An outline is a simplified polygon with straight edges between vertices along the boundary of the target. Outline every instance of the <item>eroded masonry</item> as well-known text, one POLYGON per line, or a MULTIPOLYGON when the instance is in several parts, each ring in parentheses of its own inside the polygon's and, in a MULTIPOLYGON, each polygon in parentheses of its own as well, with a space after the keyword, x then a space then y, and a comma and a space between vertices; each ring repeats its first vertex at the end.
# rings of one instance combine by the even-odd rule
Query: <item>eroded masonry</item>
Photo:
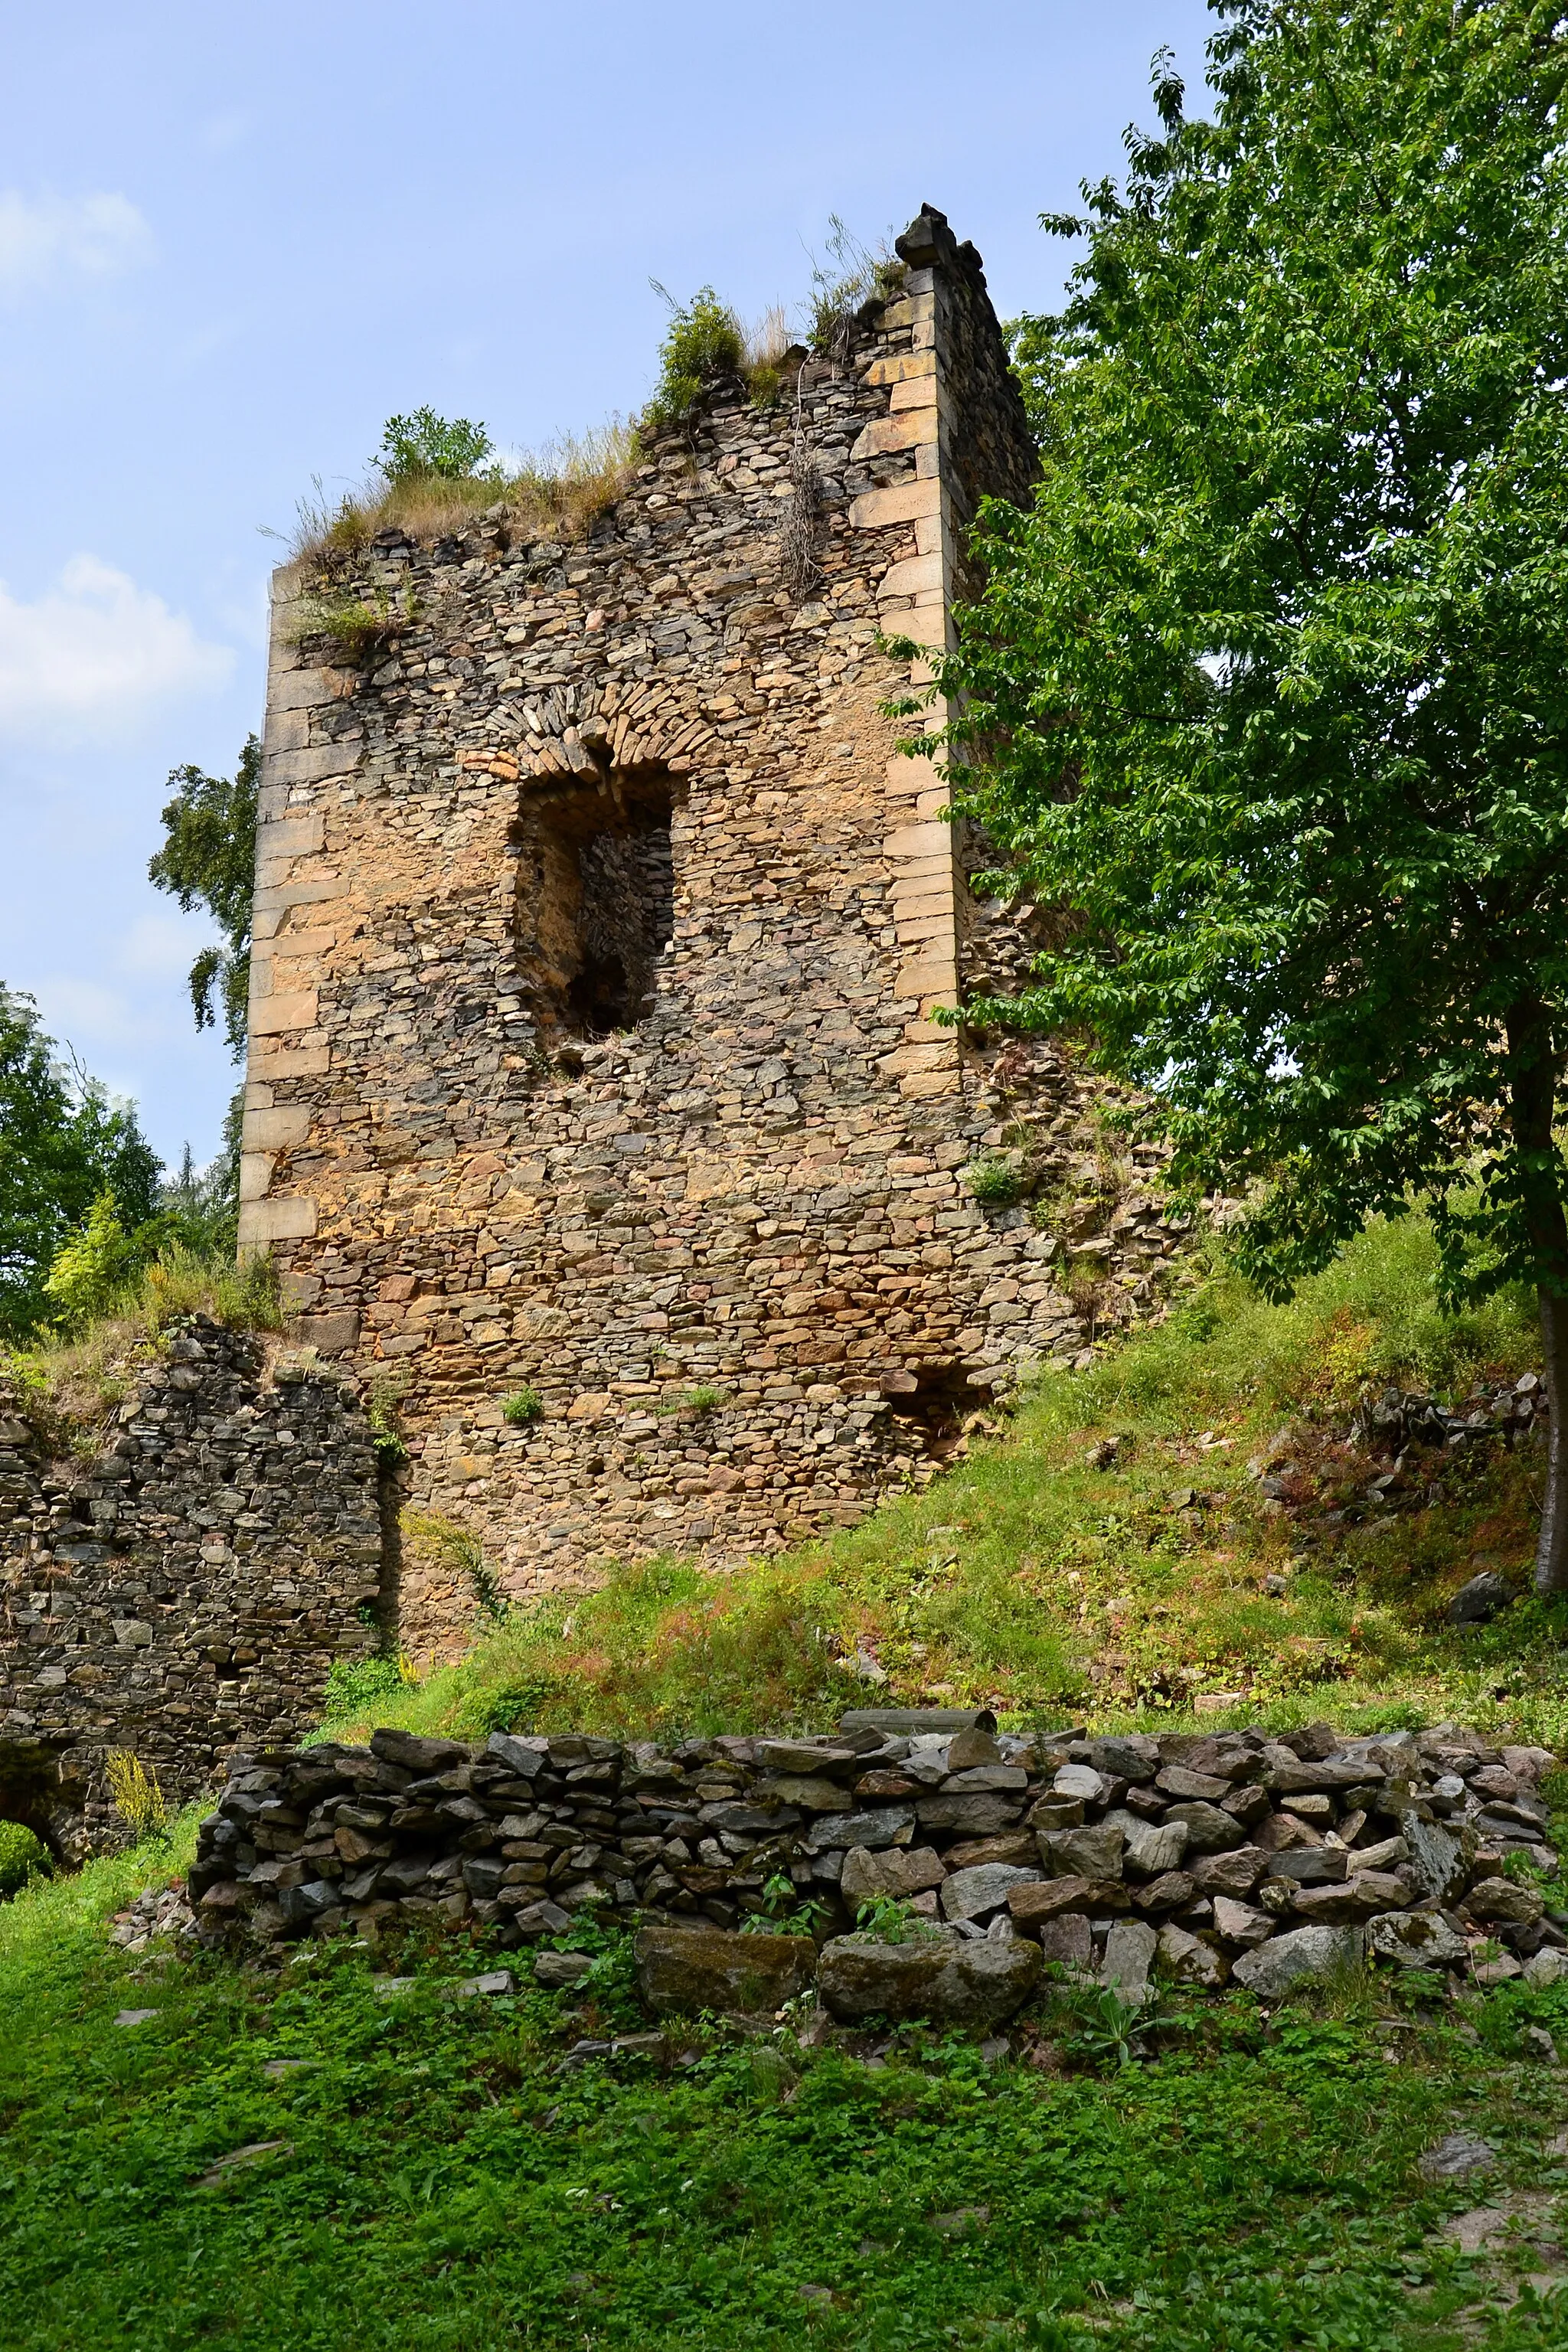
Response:
MULTIPOLYGON (((413 1500, 481 1536, 507 1589, 520 1594, 668 1548, 722 1562, 847 1522, 940 1457, 968 1415, 1037 1362, 1075 1357, 1088 1328, 1136 1312, 1173 1239, 1152 1202, 1124 1200, 1115 1230, 1056 1234, 976 1198, 963 1171, 984 1155, 1025 1147, 1040 1181, 1093 1192, 1095 1091, 1051 1042, 976 1038, 936 1020, 978 988, 1014 985, 1037 936, 1033 908, 971 895, 983 848, 946 821, 940 773, 898 747, 912 722, 886 709, 912 681, 884 636, 943 645, 966 589, 965 535, 983 495, 1027 496, 1035 456, 976 254, 928 209, 900 239, 902 289, 847 321, 839 357, 797 358, 783 404, 759 411, 733 381, 649 446, 624 496, 571 546, 530 541, 503 507, 433 547, 387 530, 327 584, 389 615, 390 642, 359 668, 307 632, 322 578, 298 566, 277 580, 258 871, 241 1242, 274 1253, 304 1341, 397 1396, 413 1500), (531 1390, 539 1417, 509 1423, 506 1402, 531 1390)), ((472 1597, 437 1570, 405 1570, 403 1643, 425 1655, 465 1636, 472 1597)))

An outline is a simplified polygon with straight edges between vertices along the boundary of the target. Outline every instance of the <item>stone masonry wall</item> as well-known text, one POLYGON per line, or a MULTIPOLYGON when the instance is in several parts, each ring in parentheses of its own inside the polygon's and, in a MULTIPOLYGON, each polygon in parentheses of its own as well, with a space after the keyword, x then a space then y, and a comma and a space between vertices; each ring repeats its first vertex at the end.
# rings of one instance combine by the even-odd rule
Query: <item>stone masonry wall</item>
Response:
MULTIPOLYGON (((842 362, 800 358, 798 400, 762 412, 729 383, 650 446, 626 494, 576 544, 539 543, 500 506, 461 538, 422 546, 390 529, 327 592, 391 602, 405 621, 384 658, 353 670, 302 631, 322 579, 297 569, 277 579, 258 866, 241 1246, 274 1252, 305 1340, 402 1392, 412 1498, 479 1533, 511 1593, 582 1580, 611 1559, 679 1549, 721 1565, 856 1519, 883 1493, 930 1475, 970 1413, 1039 1362, 1074 1360, 1089 1338, 1085 1280, 1100 1324, 1146 1308, 1174 1237, 1150 1199, 1124 1201, 1115 1233, 1096 1213, 1096 1089, 1050 1041, 984 1042, 936 1023, 936 1011, 1023 968, 1034 910, 974 905, 964 879, 983 849, 942 819, 946 788, 929 762, 902 756, 886 704, 911 677, 879 648, 883 631, 946 643, 975 499, 1026 491, 1034 458, 977 257, 928 209, 903 237, 904 288, 858 314, 842 362), (1066 1238, 974 1200, 961 1172, 979 1153, 1013 1147, 1088 1204, 1066 1238), (816 585, 792 595, 782 558, 799 434, 813 460, 816 585), (514 1428, 504 1400, 529 1387, 543 1417, 514 1428)), ((405 1577, 401 1639, 419 1659, 462 1646, 472 1600, 433 1566, 405 1577)))
POLYGON ((236 1742, 297 1738, 317 1720, 331 1662, 374 1648, 383 1594, 376 1459, 353 1386, 322 1370, 280 1365, 268 1377, 261 1343, 197 1317, 134 1384, 91 1462, 59 1458, 23 1399, 0 1391, 0 1817, 26 1821, 67 1860, 122 1837, 103 1781, 106 1752, 132 1751, 175 1805, 213 1786, 236 1742))
POLYGON ((992 1717, 858 1710, 821 1738, 695 1738, 671 1749, 582 1737, 493 1737, 472 1746, 380 1729, 368 1748, 239 1754, 216 1811, 204 1824, 189 1891, 208 1934, 241 1927, 254 1938, 475 1926, 510 1947, 556 1936, 582 1913, 647 1927, 736 1927, 811 1903, 819 1940, 848 1930, 868 1899, 894 1897, 958 1940, 1031 1938, 1049 1959, 1140 1987, 1153 1962, 1211 1988, 1234 1979, 1266 1993, 1370 1949, 1400 1965, 1501 1978, 1568 1944, 1537 1892, 1504 1873, 1516 1853, 1549 1876, 1558 1868, 1539 1781, 1554 1759, 1539 1748, 1493 1748, 1454 1728, 1343 1739, 1325 1724, 1297 1732, 1111 1738, 995 1736, 992 1717))

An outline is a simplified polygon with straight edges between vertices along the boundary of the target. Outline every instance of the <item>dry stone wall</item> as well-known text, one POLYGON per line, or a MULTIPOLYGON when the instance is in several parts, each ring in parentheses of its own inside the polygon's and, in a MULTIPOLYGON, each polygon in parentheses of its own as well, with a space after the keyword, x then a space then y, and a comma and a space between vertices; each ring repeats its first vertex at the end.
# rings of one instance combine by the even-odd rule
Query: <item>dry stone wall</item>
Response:
POLYGON ((168 1340, 166 1354, 136 1380, 89 1461, 62 1453, 59 1429, 13 1392, 0 1392, 0 1817, 26 1821, 66 1860, 126 1836, 105 1786, 104 1757, 130 1750, 176 1805, 215 1786, 236 1743, 298 1738, 318 1718, 331 1662, 364 1654, 378 1642, 377 1614, 395 1602, 384 1588, 377 1463, 359 1399, 337 1374, 300 1365, 268 1370, 261 1342, 199 1317, 168 1340))
MULTIPOLYGON (((866 1902, 891 1897, 951 1940, 1037 1944, 1047 1958, 1135 1990, 1157 1963, 1180 1979, 1273 1993, 1370 1949, 1393 1963, 1499 1980, 1568 1947, 1539 1894, 1505 1873, 1515 1853, 1550 1878, 1558 1869, 1540 1779, 1554 1759, 1542 1748, 1491 1747, 1453 1728, 1344 1739, 1325 1725, 1272 1738, 1260 1732, 1160 1738, 995 1737, 991 1717, 858 1710, 826 1738, 693 1739, 673 1748, 588 1738, 495 1736, 477 1746, 378 1730, 368 1747, 237 1755, 217 1811, 204 1825, 189 1889, 205 1932, 262 1938, 472 1925, 510 1947, 558 1935, 581 1913, 640 1924, 650 1964, 690 1970, 697 1946, 658 1944, 658 1930, 725 1930, 813 1904, 817 1941, 849 1934, 866 1902)), ((828 2003, 845 2015, 928 2002, 946 1964, 928 1950, 878 1961, 858 1938, 833 1959, 828 2003)), ((1002 1970, 1022 1999, 1029 1970, 1002 1970)))
MULTIPOLYGON (((322 579, 296 568, 277 582, 258 859, 242 1244, 275 1254, 305 1340, 401 1389, 414 1501, 479 1533, 512 1595, 590 1577, 606 1560, 679 1549, 721 1565, 856 1519, 884 1492, 930 1476, 971 1415, 1037 1363, 1077 1359, 1094 1328, 1147 1309, 1176 1239, 1152 1196, 1102 1184, 1095 1086, 1048 1040, 988 1045, 936 1021, 968 988, 1016 977, 1038 930, 1036 909, 977 905, 966 884, 984 848, 942 818, 947 791, 929 761, 903 756, 887 704, 912 677, 879 648, 884 631, 946 643, 978 497, 1026 491, 1034 457, 977 257, 929 209, 902 238, 903 288, 848 322, 841 360, 799 359, 795 399, 759 411, 736 380, 651 444, 626 493, 576 544, 541 543, 504 507, 433 547, 389 530, 324 588, 404 617, 384 658, 350 669, 305 628, 322 579), (1065 1234, 975 1200, 963 1172, 977 1155, 1012 1150, 1079 1207, 1065 1234), (543 1402, 539 1420, 509 1424, 505 1401, 526 1387, 543 1402)), ((462 1646, 473 1604, 437 1562, 405 1575, 402 1638, 418 1659, 462 1646)))

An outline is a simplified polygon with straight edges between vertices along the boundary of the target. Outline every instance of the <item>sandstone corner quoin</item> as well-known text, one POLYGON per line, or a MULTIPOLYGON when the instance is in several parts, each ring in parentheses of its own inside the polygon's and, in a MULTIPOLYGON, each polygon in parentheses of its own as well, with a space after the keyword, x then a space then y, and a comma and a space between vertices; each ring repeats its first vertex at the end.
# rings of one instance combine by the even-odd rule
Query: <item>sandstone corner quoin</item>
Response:
MULTIPOLYGON (((262 789, 241 1240, 274 1254, 303 1336, 361 1375, 397 1376, 415 1502, 479 1532, 509 1594, 578 1580, 602 1561, 680 1549, 719 1565, 846 1523, 928 1466, 968 1415, 1036 1363, 1080 1352, 1086 1327, 1062 1284, 1061 1244, 1013 1207, 981 1206, 961 1171, 1026 1126, 1059 1183, 1093 1171, 1095 1089, 1048 1041, 984 1043, 932 1019, 978 986, 1011 985, 1031 950, 1035 910, 971 897, 984 847, 947 823, 941 772, 897 747, 944 714, 888 715, 912 678, 880 641, 948 642, 971 520, 983 495, 1027 496, 1035 453, 976 255, 929 210, 899 240, 903 286, 846 320, 839 358, 794 356, 780 404, 758 410, 738 378, 710 388, 689 416, 647 441, 626 494, 574 545, 521 541, 502 510, 428 548, 388 530, 333 591, 403 618, 369 672, 343 669, 291 619, 311 583, 298 570, 279 577, 262 789), (538 1421, 509 1425, 504 1399, 525 1386, 543 1402, 538 1421)), ((402 1641, 416 1656, 447 1654, 467 1635, 472 1596, 411 1562, 402 1578, 402 1641)), ((1131 1314, 1172 1242, 1152 1203, 1086 1259, 1131 1314)))
POLYGON ((473 1536, 508 1598, 592 1580, 602 1564, 679 1550, 719 1567, 857 1520, 883 1495, 934 1475, 971 1417, 1038 1363, 1074 1361, 1094 1332, 1155 1306, 1178 1229, 1138 1180, 1103 1186, 1099 1088, 1058 1042, 987 1038, 936 1020, 974 992, 1006 992, 1045 936, 1046 911, 972 892, 987 845, 948 820, 941 768, 899 747, 944 711, 891 712, 928 680, 885 641, 950 644, 979 500, 1027 497, 1036 458, 977 255, 928 208, 898 241, 902 284, 845 318, 830 355, 791 354, 778 404, 759 408, 738 376, 709 386, 686 417, 646 437, 625 491, 570 541, 541 541, 503 502, 434 545, 388 528, 355 554, 287 566, 276 578, 258 828, 240 1248, 272 1255, 293 1321, 284 1350, 204 1327, 139 1379, 89 1467, 19 1405, 0 1432, 0 1804, 70 1855, 111 1833, 102 1761, 122 1746, 156 1769, 172 1801, 195 1793, 232 1746, 296 1738, 316 1719, 331 1660, 394 1644, 422 1663, 459 1653, 475 1632, 476 1591, 443 1546, 398 1547, 405 1502, 473 1536), (971 1172, 1017 1167, 1068 1207, 1054 1233, 971 1172), (313 624, 332 603, 385 617, 361 656, 313 624), (372 1443, 395 1409, 406 1463, 372 1443))

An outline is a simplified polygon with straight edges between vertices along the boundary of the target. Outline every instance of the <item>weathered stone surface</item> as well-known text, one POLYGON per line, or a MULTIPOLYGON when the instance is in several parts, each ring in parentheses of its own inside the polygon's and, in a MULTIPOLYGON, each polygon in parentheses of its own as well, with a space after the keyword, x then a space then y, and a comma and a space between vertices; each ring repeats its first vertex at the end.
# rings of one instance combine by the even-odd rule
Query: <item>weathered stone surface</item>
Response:
POLYGON ((1167 1823, 1182 1823, 1187 1831, 1189 1853, 1195 1856, 1239 1847, 1246 1842, 1246 1829, 1237 1819, 1206 1801, 1196 1801, 1180 1802, 1168 1808, 1165 1817, 1167 1823))
POLYGON ((1304 1918, 1342 1923, 1363 1922, 1412 1900, 1410 1890, 1401 1880, 1381 1872, 1358 1872, 1340 1885, 1300 1887, 1293 1898, 1292 1910, 1304 1918))
POLYGON ((1007 1898, 1010 1914, 1022 1929, 1061 1914, 1079 1910, 1096 1917, 1130 1909, 1130 1897, 1125 1885, 1119 1881, 1092 1881, 1075 1874, 1028 1884, 1016 1884, 1010 1891, 1007 1898))
POLYGON ((584 1953, 546 1951, 540 1954, 533 1964, 533 1978, 543 1989, 556 1990, 576 1987, 587 1977, 593 1966, 592 1956, 584 1953))
POLYGON ((977 2027, 1000 2024, 1021 2006, 1037 1981, 1042 1964, 1039 1948, 1021 1938, 1008 1942, 966 1941, 937 1930, 895 1946, 854 1935, 832 1939, 822 1948, 818 1977, 818 1994, 835 2017, 852 2023, 878 2014, 895 2020, 916 2017, 977 2027))
POLYGON ((942 1860, 930 1848, 901 1850, 895 1847, 878 1852, 858 1846, 846 1853, 840 1884, 841 1897, 853 1915, 863 1903, 882 1897, 904 1899, 942 1885, 947 1874, 942 1860))
POLYGON ((1070 1912, 1040 1920, 1036 1930, 1043 1961, 1086 1971, 1091 1966, 1093 1952, 1091 1924, 1088 1916, 1080 1913, 1070 1912))
POLYGON ((1200 1887, 1212 1897, 1222 1894, 1240 1899, 1251 1894, 1263 1876, 1268 1875, 1272 1857, 1257 1844, 1246 1844, 1231 1850, 1190 1858, 1187 1866, 1200 1887))
POLYGON ((1073 1874, 1098 1881, 1116 1879, 1121 1875, 1125 1841, 1121 1829, 1109 1823, 1056 1833, 1046 1841, 1049 1859, 1058 1874, 1073 1874))
POLYGON ((1244 1948, 1252 1948, 1265 1941, 1273 1932, 1278 1923, 1270 1915, 1233 1898, 1216 1895, 1213 1899, 1215 1933, 1226 1944, 1244 1948))
MULTIPOLYGON (((270 1247, 301 1310, 357 1334, 351 1360, 402 1366, 413 1499, 484 1535, 509 1591, 530 1592, 674 1547, 721 1564, 855 1518, 879 1496, 932 1477, 944 1423, 1043 1360, 1071 1361, 1087 1333, 1042 1233, 976 1201, 960 1171, 990 1145, 992 1073, 1004 1055, 1011 1115, 1038 1137, 1030 1173, 1068 1183, 1092 1154, 1099 1083, 1056 1043, 940 1029, 929 1016, 969 990, 1012 986, 1044 938, 1044 917, 968 886, 993 854, 967 823, 942 824, 941 775, 898 748, 909 724, 886 708, 912 683, 888 635, 941 643, 953 605, 975 587, 966 523, 987 491, 1026 500, 1037 457, 976 257, 942 223, 922 297, 862 308, 839 358, 814 358, 776 409, 755 407, 733 378, 707 389, 678 428, 647 435, 637 467, 587 530, 552 541, 523 508, 477 516, 435 544, 389 531, 342 566, 331 592, 394 611, 388 644, 363 667, 302 630, 322 580, 309 561, 278 574, 263 762, 242 1245, 270 1247), (809 519, 789 491, 797 434, 816 476, 809 519), (545 1408, 526 1428, 505 1423, 504 1397, 527 1383, 545 1408), (809 543, 808 581, 787 556, 792 517, 809 543), (895 410, 894 390, 924 378, 932 398, 895 410), (709 1412, 682 1407, 693 1385, 723 1391, 709 1412)), ((1179 1239, 1160 1200, 1136 1192, 1100 1237, 1111 1277, 1097 1313, 1124 1322, 1147 1310, 1179 1239)), ((405 1635, 418 1655, 461 1647, 476 1606, 461 1575, 421 1554, 406 1564, 405 1635)))
POLYGON ((915 1812, 910 1806, 892 1806, 870 1811, 822 1815, 811 1821, 804 1840, 812 1852, 858 1847, 875 1852, 900 1843, 908 1843, 914 1827, 915 1812))
POLYGON ((761 1934, 735 1935, 715 1927, 643 1927, 635 1938, 634 1958, 639 1992, 656 2014, 712 2011, 765 2014, 804 1992, 811 1984, 816 1962, 816 1949, 810 1937, 761 1934))
POLYGON ((1102 1982, 1119 1990, 1126 1999, 1140 1999, 1147 1990, 1150 1971, 1158 1945, 1157 1932, 1142 1922, 1118 1920, 1110 1927, 1100 1972, 1102 1982))
POLYGON ((1531 1889, 1500 1876, 1485 1879, 1471 1887, 1464 1901, 1471 1917, 1485 1924, 1530 1925, 1542 1917, 1544 1906, 1541 1897, 1531 1889))
POLYGON ((1158 1960, 1176 1980, 1196 1983, 1207 1990, 1219 1990, 1228 1979, 1230 1970, 1227 1959, 1202 1938, 1169 1922, 1159 1932, 1158 1960))
POLYGON ((1363 1948, 1361 1932, 1353 1927, 1314 1925, 1289 1931, 1238 1957, 1232 1964, 1233 1979, 1260 1998, 1275 1999, 1300 1983, 1320 1982, 1359 1961, 1363 1948))
POLYGON ((1007 1907, 1012 1890, 1020 1885, 1040 1883, 1042 1873, 999 1863, 960 1871, 946 1878, 941 1888, 941 1907, 945 1919, 984 1919, 1007 1907))
POLYGON ((376 1460, 357 1392, 333 1372, 279 1362, 271 1372, 258 1339, 195 1316, 171 1335, 167 1359, 129 1365, 126 1396, 96 1457, 64 1468, 0 1382, 0 1417, 11 1431, 0 1535, 0 1814, 26 1822, 66 1863, 125 1838, 103 1777, 107 1751, 131 1749, 176 1806, 215 1783, 234 1748, 300 1736, 319 1719, 329 1665, 372 1651, 395 1597, 383 1555, 376 1460))
POLYGON ((1371 1917, 1366 1926, 1368 1952, 1411 1968, 1444 1969, 1464 1962, 1468 1948, 1464 1937, 1449 1927, 1437 1912, 1397 1911, 1371 1917))

